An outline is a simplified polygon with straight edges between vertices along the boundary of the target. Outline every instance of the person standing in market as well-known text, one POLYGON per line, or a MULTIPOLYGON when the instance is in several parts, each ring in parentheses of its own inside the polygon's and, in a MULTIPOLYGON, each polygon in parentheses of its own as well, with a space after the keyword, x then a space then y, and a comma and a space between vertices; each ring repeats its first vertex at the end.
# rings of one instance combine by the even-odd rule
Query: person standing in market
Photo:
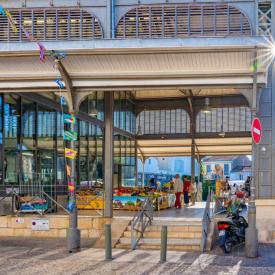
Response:
POLYGON ((191 182, 189 191, 190 193, 191 198, 192 206, 195 205, 195 200, 197 191, 196 182, 191 182))
POLYGON ((202 201, 202 183, 203 182, 199 181, 197 187, 197 201, 200 202, 202 201))
POLYGON ((184 194, 184 202, 186 207, 190 206, 189 205, 189 192, 191 183, 190 182, 186 176, 185 175, 184 180, 183 192, 184 194))
POLYGON ((175 208, 179 208, 180 210, 181 206, 181 195, 183 188, 183 183, 181 179, 180 178, 179 174, 176 174, 174 184, 174 191, 176 198, 175 204, 175 208))
POLYGON ((229 181, 230 177, 228 176, 225 177, 224 186, 224 191, 228 192, 229 190, 230 192, 230 186, 229 181))
POLYGON ((250 189, 251 177, 249 176, 248 175, 244 185, 244 188, 248 196, 249 197, 250 197, 250 193, 251 193, 250 189))
POLYGON ((149 188, 153 189, 157 189, 157 185, 156 180, 152 177, 150 180, 149 184, 149 188))

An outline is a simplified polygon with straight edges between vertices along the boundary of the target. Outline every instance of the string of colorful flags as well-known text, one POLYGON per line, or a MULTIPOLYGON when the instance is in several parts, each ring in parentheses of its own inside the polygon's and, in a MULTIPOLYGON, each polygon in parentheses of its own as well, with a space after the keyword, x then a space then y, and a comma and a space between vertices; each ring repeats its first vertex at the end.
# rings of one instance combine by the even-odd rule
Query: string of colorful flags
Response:
MULTIPOLYGON (((67 179, 68 183, 68 189, 69 195, 68 204, 67 208, 71 213, 75 207, 76 203, 75 194, 75 181, 74 176, 72 172, 72 167, 67 163, 67 159, 72 160, 76 159, 77 151, 70 148, 65 147, 66 168, 67 179)), ((77 141, 77 133, 73 128, 75 127, 70 127, 71 130, 64 130, 64 141, 70 142, 77 141)), ((76 119, 74 115, 68 114, 63 114, 64 124, 67 125, 74 126, 76 123, 76 119)))
MULTIPOLYGON (((40 61, 45 62, 46 60, 46 53, 47 51, 45 46, 40 42, 35 40, 33 36, 27 31, 23 25, 19 25, 19 30, 16 26, 15 20, 13 18, 9 10, 0 6, 0 14, 8 19, 8 22, 14 32, 16 33, 20 32, 19 31, 20 28, 25 35, 30 41, 36 42, 37 45, 39 49, 40 55, 39 53, 40 61)), ((54 59, 58 59, 61 60, 65 58, 68 55, 65 53, 61 52, 57 52, 53 50, 51 50, 48 55, 54 59)), ((57 80, 61 81, 59 79, 55 80, 59 87, 59 82, 57 82, 57 80)))
MULTIPOLYGON (((66 160, 71 160, 76 159, 77 151, 72 149, 65 146, 64 153, 65 158, 66 172, 68 184, 68 188, 69 196, 67 209, 71 212, 74 210, 76 204, 75 197, 75 183, 72 172, 72 168, 66 160)), ((46 63, 46 58, 47 50, 45 46, 40 42, 35 40, 33 36, 21 25, 19 26, 19 30, 9 10, 0 6, 0 14, 8 19, 8 22, 14 32, 17 33, 21 30, 29 40, 36 43, 39 49, 39 58, 41 62, 46 63)), ((76 124, 76 119, 74 115, 68 114, 63 113, 63 106, 66 105, 66 101, 64 97, 60 91, 60 102, 63 119, 64 134, 63 135, 64 142, 72 142, 77 141, 78 136, 76 131, 72 130, 65 130, 65 126, 71 125, 71 126, 76 124)), ((61 60, 66 58, 67 54, 62 52, 57 52, 52 50, 47 54, 54 60, 61 60)), ((61 79, 57 77, 55 81, 60 90, 65 89, 65 85, 61 79)), ((73 126, 69 128, 74 128, 73 126)))

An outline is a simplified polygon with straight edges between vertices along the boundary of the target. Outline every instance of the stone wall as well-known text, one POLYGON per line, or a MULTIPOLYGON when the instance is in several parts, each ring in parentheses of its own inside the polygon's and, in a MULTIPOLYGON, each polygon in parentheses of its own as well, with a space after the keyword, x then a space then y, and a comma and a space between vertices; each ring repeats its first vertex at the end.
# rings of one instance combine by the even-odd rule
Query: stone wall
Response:
MULTIPOLYGON (((17 236, 24 237, 41 237, 62 238, 66 238, 66 230, 69 225, 69 219, 68 215, 46 215, 42 217, 36 216, 17 217, 9 216, 0 216, 0 237, 8 236, 11 237, 17 236), (32 230, 32 223, 33 219, 47 219, 49 222, 49 230, 42 231, 38 231, 32 230)), ((101 217, 97 217, 79 216, 78 226, 81 231, 81 238, 98 238, 102 235, 104 226, 105 223, 109 223, 111 219, 106 219, 101 217)))
POLYGON ((256 200, 257 211, 256 216, 256 223, 258 231, 258 236, 259 242, 264 243, 268 243, 275 242, 275 218, 274 214, 275 210, 275 200, 270 199, 270 200, 266 199, 264 200, 256 200))

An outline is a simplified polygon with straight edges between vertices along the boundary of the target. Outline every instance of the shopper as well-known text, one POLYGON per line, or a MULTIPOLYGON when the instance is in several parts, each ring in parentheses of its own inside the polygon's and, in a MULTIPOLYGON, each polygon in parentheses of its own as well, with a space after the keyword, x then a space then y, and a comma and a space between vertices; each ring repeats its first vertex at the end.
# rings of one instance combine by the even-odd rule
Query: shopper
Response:
POLYGON ((181 195, 183 188, 183 183, 181 179, 180 178, 179 174, 176 174, 175 176, 174 187, 174 191, 176 198, 175 204, 175 208, 181 208, 181 195))
POLYGON ((238 186, 235 182, 231 188, 231 194, 233 195, 237 194, 235 193, 238 192, 239 188, 238 190, 238 186))
POLYGON ((250 196, 250 192, 251 194, 250 188, 251 178, 249 175, 246 180, 244 186, 245 184, 244 188, 248 196, 249 198, 250 196))
POLYGON ((174 189, 174 180, 172 179, 170 179, 170 191, 173 191, 174 189))
POLYGON ((225 177, 224 186, 224 191, 228 192, 228 190, 229 192, 231 188, 229 182, 230 177, 228 176, 225 177))
POLYGON ((197 190, 196 186, 196 182, 191 182, 189 191, 190 193, 191 198, 192 206, 195 205, 195 201, 197 190))
POLYGON ((200 202, 202 201, 202 183, 203 182, 199 181, 197 187, 197 201, 200 202))
POLYGON ((149 183, 149 187, 152 189, 157 189, 157 185, 155 179, 153 178, 151 178, 149 183))
POLYGON ((184 200, 185 206, 188 207, 189 203, 189 196, 190 182, 187 177, 184 177, 184 188, 183 186, 184 200))

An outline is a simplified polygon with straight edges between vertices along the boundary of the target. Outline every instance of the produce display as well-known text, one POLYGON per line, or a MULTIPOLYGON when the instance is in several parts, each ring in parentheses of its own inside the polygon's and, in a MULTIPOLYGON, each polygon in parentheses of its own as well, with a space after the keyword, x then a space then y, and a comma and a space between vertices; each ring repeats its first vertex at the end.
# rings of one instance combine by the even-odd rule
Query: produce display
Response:
MULTIPOLYGON (((170 184, 168 183, 161 188, 158 192, 156 189, 146 188, 143 189, 139 188, 132 188, 124 187, 118 188, 114 190, 113 199, 113 209, 134 211, 139 210, 143 202, 148 196, 153 197, 154 204, 155 210, 159 210, 168 208, 173 206, 175 202, 175 198, 174 194, 170 192, 170 184)), ((76 201, 78 209, 92 209, 99 210, 104 208, 104 197, 103 192, 98 191, 94 189, 87 189, 78 192, 76 197, 77 199, 76 201)))
POLYGON ((77 208, 80 209, 95 209, 100 210, 104 209, 104 200, 103 193, 101 192, 93 192, 92 190, 90 191, 81 192, 77 193, 76 200, 77 208))
POLYGON ((18 196, 16 199, 16 204, 18 212, 19 213, 30 213, 37 212, 42 213, 48 210, 48 203, 45 199, 38 197, 24 197, 18 196))
POLYGON ((114 196, 113 199, 113 209, 128 210, 138 210, 145 199, 145 197, 137 196, 114 196))

